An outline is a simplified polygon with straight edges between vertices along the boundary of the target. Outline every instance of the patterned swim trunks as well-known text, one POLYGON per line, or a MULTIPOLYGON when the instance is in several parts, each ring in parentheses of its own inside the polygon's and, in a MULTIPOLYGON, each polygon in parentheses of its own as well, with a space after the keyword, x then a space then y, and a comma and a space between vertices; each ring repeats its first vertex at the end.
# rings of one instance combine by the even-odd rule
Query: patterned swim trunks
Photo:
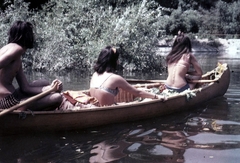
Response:
POLYGON ((16 93, 14 91, 14 93, 5 97, 1 99, 0 100, 0 109, 6 109, 11 107, 20 103, 20 101, 16 93))

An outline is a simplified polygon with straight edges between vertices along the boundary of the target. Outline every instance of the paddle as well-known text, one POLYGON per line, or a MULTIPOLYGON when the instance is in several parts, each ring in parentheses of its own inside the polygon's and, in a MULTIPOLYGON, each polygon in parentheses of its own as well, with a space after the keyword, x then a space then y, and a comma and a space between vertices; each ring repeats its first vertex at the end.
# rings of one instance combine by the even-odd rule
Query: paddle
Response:
MULTIPOLYGON (((143 83, 148 83, 146 82, 155 83, 164 83, 167 81, 165 80, 145 80, 131 79, 127 79, 127 81, 131 83, 131 82, 138 83, 136 82, 143 83)), ((187 81, 190 83, 206 83, 215 82, 219 80, 217 77, 216 79, 210 80, 195 80, 187 81)))
POLYGON ((43 97, 51 93, 52 92, 57 90, 57 83, 55 83, 53 87, 50 89, 34 96, 29 98, 26 100, 16 105, 15 105, 10 108, 4 110, 0 113, 0 117, 4 115, 17 109, 18 108, 30 103, 43 97))
POLYGON ((208 83, 215 82, 219 80, 220 79, 216 78, 212 80, 195 80, 187 81, 190 83, 208 83))

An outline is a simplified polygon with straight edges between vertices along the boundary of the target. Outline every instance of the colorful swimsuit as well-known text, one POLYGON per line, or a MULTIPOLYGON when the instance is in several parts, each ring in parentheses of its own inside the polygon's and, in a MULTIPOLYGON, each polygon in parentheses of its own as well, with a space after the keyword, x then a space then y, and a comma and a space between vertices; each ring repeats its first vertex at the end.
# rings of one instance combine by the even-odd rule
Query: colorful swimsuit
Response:
POLYGON ((115 96, 119 93, 119 92, 118 88, 114 89, 106 88, 101 86, 96 88, 95 86, 96 89, 100 89, 105 91, 115 96))
POLYGON ((170 90, 175 91, 179 93, 184 91, 190 88, 189 85, 190 84, 187 84, 184 86, 180 88, 173 88, 165 84, 165 87, 170 90))
POLYGON ((100 89, 105 91, 115 96, 119 93, 119 89, 118 88, 114 89, 107 88, 102 86, 104 83, 104 82, 113 74, 109 75, 99 87, 93 87, 96 89, 100 89))
POLYGON ((1 99, 0 100, 0 109, 6 109, 11 107, 20 103, 20 100, 15 92, 14 93, 7 96, 1 99))

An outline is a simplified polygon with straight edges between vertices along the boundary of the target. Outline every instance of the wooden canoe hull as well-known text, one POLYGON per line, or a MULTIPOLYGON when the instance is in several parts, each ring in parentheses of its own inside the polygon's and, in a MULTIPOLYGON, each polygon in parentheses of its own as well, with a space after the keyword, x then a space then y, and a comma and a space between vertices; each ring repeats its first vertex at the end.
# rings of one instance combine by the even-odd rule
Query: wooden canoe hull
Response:
POLYGON ((23 114, 27 117, 23 118, 19 118, 19 111, 15 111, 4 116, 0 118, 0 134, 26 133, 31 132, 53 131, 74 130, 103 125, 137 120, 160 116, 177 112, 192 108, 197 105, 219 96, 223 96, 227 90, 230 82, 230 72, 228 68, 217 82, 213 82, 196 93, 196 97, 186 101, 186 95, 178 95, 171 97, 167 100, 163 102, 160 100, 152 100, 144 102, 140 102, 132 103, 128 105, 119 105, 104 107, 95 108, 75 111, 41 111, 30 113, 32 112, 27 111, 23 114))

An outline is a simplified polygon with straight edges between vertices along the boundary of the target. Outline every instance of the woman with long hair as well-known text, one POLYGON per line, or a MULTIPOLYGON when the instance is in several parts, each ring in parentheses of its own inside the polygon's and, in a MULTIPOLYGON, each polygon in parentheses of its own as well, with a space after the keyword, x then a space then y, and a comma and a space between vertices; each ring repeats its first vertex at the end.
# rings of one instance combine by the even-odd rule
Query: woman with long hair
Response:
POLYGON ((192 46, 189 37, 185 36, 183 32, 179 31, 177 36, 173 44, 172 49, 168 55, 167 55, 166 59, 168 71, 168 76, 165 84, 166 88, 177 92, 181 92, 187 89, 192 89, 196 86, 194 85, 196 84, 188 82, 188 80, 195 79, 200 79, 202 75, 202 70, 197 60, 192 53, 192 46))
POLYGON ((113 47, 112 46, 108 46, 103 49, 102 49, 94 66, 94 71, 95 71, 92 77, 90 84, 90 92, 91 96, 96 98, 100 104, 101 106, 108 105, 112 105, 117 103, 114 101, 114 97, 118 94, 119 88, 120 88, 136 96, 146 98, 158 99, 162 99, 164 97, 162 96, 150 93, 137 89, 131 85, 122 77, 121 76, 114 73, 117 67, 119 55, 119 51, 113 47))
POLYGON ((34 110, 44 110, 49 108, 54 109, 60 105, 62 101, 62 97, 60 93, 62 89, 62 82, 56 79, 50 84, 47 80, 37 80, 31 83, 28 82, 26 77, 23 71, 22 62, 21 58, 25 53, 27 49, 33 48, 34 39, 33 26, 30 22, 16 21, 11 27, 8 33, 9 37, 8 40, 8 44, 4 46, 0 49, 0 109, 7 109, 13 106, 30 97, 43 92, 49 89, 55 85, 53 84, 57 84, 58 88, 57 87, 58 91, 44 97, 37 101, 35 101, 18 109, 23 110, 27 109, 34 110), (15 77, 19 87, 17 90, 14 86, 13 81, 15 77))

